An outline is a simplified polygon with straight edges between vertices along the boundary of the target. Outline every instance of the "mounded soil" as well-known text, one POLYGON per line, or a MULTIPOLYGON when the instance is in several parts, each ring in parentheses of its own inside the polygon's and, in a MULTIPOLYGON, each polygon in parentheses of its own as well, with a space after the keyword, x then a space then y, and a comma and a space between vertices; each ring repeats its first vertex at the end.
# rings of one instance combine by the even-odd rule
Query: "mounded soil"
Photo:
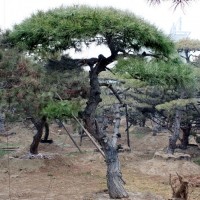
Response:
MULTIPOLYGON (((13 147, 13 151, 9 151, 10 154, 0 155, 0 200, 6 200, 10 199, 15 200, 19 199, 28 200, 105 200, 109 199, 106 183, 106 168, 104 160, 100 153, 96 151, 94 146, 88 138, 84 138, 81 148, 82 153, 79 152, 63 129, 59 128, 57 124, 51 124, 50 129, 50 137, 54 142, 51 144, 40 144, 39 151, 44 158, 28 159, 29 145, 31 144, 34 133, 34 128, 29 125, 20 123, 7 126, 8 133, 17 133, 6 137, 0 135, 0 148, 13 147)), ((162 159, 154 158, 155 152, 164 152, 168 142, 169 132, 160 132, 157 136, 153 136, 150 128, 133 127, 130 131, 131 152, 126 151, 119 153, 123 178, 126 182, 125 187, 129 194, 129 200, 162 200, 171 198, 172 191, 169 182, 170 173, 174 180, 177 173, 182 176, 188 181, 190 186, 189 191, 190 200, 200 200, 200 166, 196 164, 192 161, 200 158, 200 151, 197 146, 190 147, 186 150, 180 153, 191 154, 191 161, 184 160, 162 159)), ((73 130, 71 125, 66 126, 78 145, 80 141, 80 136, 73 130)), ((127 140, 124 128, 121 128, 122 137, 118 142, 126 147, 127 140)))

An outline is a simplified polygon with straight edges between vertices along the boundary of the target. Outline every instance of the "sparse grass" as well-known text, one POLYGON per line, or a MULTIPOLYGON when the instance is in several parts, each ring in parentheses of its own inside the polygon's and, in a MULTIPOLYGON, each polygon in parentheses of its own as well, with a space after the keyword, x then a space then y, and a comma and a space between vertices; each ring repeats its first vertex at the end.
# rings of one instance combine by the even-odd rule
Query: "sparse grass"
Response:
MULTIPOLYGON (((3 144, 1 141, 0 145, 0 149, 1 148, 7 147, 7 143, 4 142, 3 144)), ((13 147, 14 148, 20 145, 18 144, 10 144, 10 142, 8 147, 13 147)))
MULTIPOLYGON (((96 191, 102 191, 107 187, 106 185, 107 181, 105 176, 106 172, 106 166, 103 159, 99 153, 94 152, 94 147, 89 140, 85 138, 81 147, 80 147, 83 152, 81 155, 71 141, 69 137, 64 134, 58 134, 59 128, 55 125, 51 127, 51 138, 54 139, 55 143, 48 145, 41 145, 41 152, 58 153, 59 155, 52 159, 36 160, 10 159, 10 181, 11 199, 19 198, 19 191, 21 195, 28 195, 32 198, 46 200, 52 197, 52 198, 56 199, 56 197, 62 194, 64 199, 95 199, 96 191), (35 184, 38 184, 39 190, 35 192, 35 184), (64 139, 66 139, 65 144, 66 146, 62 149, 64 139), (23 177, 19 180, 18 176, 23 177), (24 190, 20 189, 24 186, 24 190), (43 181, 38 181, 40 179, 43 181)), ((165 163, 156 159, 152 160, 155 142, 165 144, 164 140, 168 140, 168 135, 163 134, 162 136, 157 137, 153 137, 150 128, 149 130, 145 127, 131 127, 130 132, 130 141, 133 146, 133 151, 126 153, 122 153, 119 155, 121 162, 121 166, 123 177, 127 184, 125 186, 128 192, 149 192, 161 196, 166 199, 171 198, 171 189, 168 180, 169 178, 165 169, 176 171, 182 166, 178 164, 176 166, 174 162, 168 162, 165 166, 165 163), (147 164, 148 168, 143 166, 147 164)), ((28 134, 31 130, 20 129, 16 129, 17 135, 13 137, 9 137, 8 147, 20 147, 19 150, 24 154, 25 147, 29 146, 30 141, 32 141, 32 134, 28 134), (18 137, 16 141, 16 136, 18 137)), ((7 180, 1 184, 2 191, 8 191, 8 162, 6 153, 11 153, 9 152, 1 152, 5 159, 1 159, 0 178, 7 180)), ((197 173, 195 163, 193 168, 191 163, 188 164, 188 161, 180 161, 186 164, 183 170, 184 175, 189 168, 191 176, 197 173)), ((199 188, 194 188, 194 190, 190 196, 190 200, 195 200, 199 199, 199 188)), ((7 148, 6 138, 2 137, 0 144, 0 148, 7 148)), ((200 157, 198 156, 198 157, 192 159, 200 163, 200 157)), ((125 134, 122 141, 122 144, 126 143, 125 134)), ((8 193, 5 193, 5 198, 7 198, 8 193)), ((121 132, 123 134, 124 126, 121 132)), ((161 148, 165 146, 160 145, 161 148)))
POLYGON ((200 157, 196 159, 195 158, 194 163, 196 163, 198 165, 200 165, 200 157))
POLYGON ((135 132, 133 133, 136 137, 136 138, 140 139, 144 137, 146 134, 141 132, 135 132))
POLYGON ((10 147, 8 148, 13 147, 14 148, 18 146, 17 144, 9 144, 9 146, 7 146, 7 143, 0 143, 0 154, 0 158, 9 153, 13 151, 11 149, 10 151, 8 150, 1 149, 1 148, 5 148, 10 147))
POLYGON ((9 151, 1 150, 0 148, 0 158, 7 154, 8 152, 9 151))

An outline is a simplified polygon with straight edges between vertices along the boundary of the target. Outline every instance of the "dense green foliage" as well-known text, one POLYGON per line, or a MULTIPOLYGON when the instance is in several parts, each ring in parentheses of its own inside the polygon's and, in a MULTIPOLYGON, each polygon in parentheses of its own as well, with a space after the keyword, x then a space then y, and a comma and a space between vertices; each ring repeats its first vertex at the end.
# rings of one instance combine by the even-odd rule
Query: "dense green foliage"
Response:
POLYGON ((188 105, 193 104, 197 104, 197 99, 193 98, 190 99, 190 98, 186 99, 178 99, 163 103, 164 104, 160 104, 157 106, 156 107, 158 110, 165 109, 165 110, 170 112, 171 111, 175 109, 176 108, 182 109, 182 110, 188 105))
POLYGON ((44 98, 43 94, 47 89, 47 85, 42 84, 41 80, 44 78, 44 72, 42 68, 38 65, 33 63, 22 55, 17 50, 11 49, 2 50, 2 59, 0 63, 1 70, 0 71, 1 97, 0 102, 1 100, 1 107, 8 111, 7 114, 14 109, 16 113, 22 116, 32 113, 34 115, 38 115, 43 104, 46 104, 46 101, 49 97, 44 98))
POLYGON ((142 81, 146 82, 150 85, 157 85, 166 87, 171 88, 175 88, 186 87, 195 81, 195 77, 192 68, 189 66, 184 64, 177 60, 168 61, 168 62, 164 61, 160 61, 156 60, 148 61, 144 59, 140 58, 128 58, 126 59, 122 59, 118 61, 115 71, 120 74, 125 76, 127 78, 131 78, 138 79, 142 81))
MULTIPOLYGON (((47 106, 46 110, 55 105, 61 106, 57 103, 59 94, 63 100, 81 96, 80 95, 81 89, 86 87, 87 79, 80 79, 79 76, 84 77, 84 72, 79 72, 77 73, 73 71, 68 72, 66 71, 60 72, 56 71, 52 72, 48 72, 42 65, 33 62, 22 54, 20 54, 17 50, 13 49, 9 49, 5 50, 1 50, 2 54, 2 58, 0 61, 0 103, 0 109, 3 108, 6 112, 6 116, 13 120, 14 119, 18 119, 18 121, 21 117, 32 116, 37 117, 44 114, 43 108, 47 106), (70 93, 71 90, 76 91, 75 95, 70 93)), ((66 115, 69 115, 66 109, 69 107, 63 108, 59 107, 57 108, 61 111, 60 115, 64 115, 65 110, 67 112, 66 115)), ((76 109, 70 107, 71 108, 74 113, 76 113, 76 109)), ((46 115, 52 117, 53 115, 51 110, 51 114, 46 115)), ((66 105, 63 101, 61 105, 66 105)), ((76 103, 78 108, 78 101, 76 103)), ((55 116, 59 116, 56 113, 55 116)))
POLYGON ((110 49, 119 50, 129 50, 136 51, 140 50, 143 46, 164 54, 166 56, 172 52, 174 48, 173 44, 169 38, 168 38, 154 26, 137 17, 131 13, 118 10, 111 8, 92 8, 84 6, 62 7, 46 12, 40 11, 24 21, 20 24, 15 26, 10 35, 10 40, 15 44, 22 48, 39 53, 42 55, 47 52, 53 53, 71 48, 75 48, 77 50, 81 50, 83 41, 88 46, 91 42, 95 42, 98 44, 104 44, 108 45, 110 49))
POLYGON ((42 114, 46 116, 51 119, 60 119, 71 118, 74 116, 71 114, 77 115, 81 108, 80 102, 78 101, 71 102, 66 100, 62 101, 57 102, 53 101, 49 103, 48 104, 42 111, 42 114))
MULTIPOLYGON (((148 55, 143 50, 150 52, 154 57, 163 59, 164 61, 151 60, 150 62, 140 59, 123 59, 119 61, 116 67, 116 72, 120 74, 125 74, 127 78, 135 78, 146 82, 151 85, 157 85, 166 87, 181 88, 186 86, 186 84, 192 80, 192 71, 177 60, 169 61, 168 60, 174 52, 174 45, 171 40, 154 26, 147 23, 133 14, 111 8, 92 8, 85 6, 75 6, 73 7, 59 8, 45 12, 40 11, 24 21, 20 24, 15 26, 13 30, 9 35, 9 42, 23 50, 27 53, 27 50, 34 53, 34 55, 40 55, 40 58, 55 57, 55 54, 62 54, 67 49, 74 48, 79 52, 84 44, 89 47, 91 43, 96 43, 97 45, 106 44, 112 55, 106 58, 102 55, 96 56, 99 58, 81 59, 75 62, 78 66, 88 64, 90 67, 90 93, 86 108, 82 114, 87 129, 95 138, 100 143, 105 154, 105 159, 108 166, 107 177, 107 181, 110 198, 116 198, 129 197, 123 186, 117 153, 117 147, 116 134, 111 138, 105 133, 104 128, 98 128, 98 124, 95 118, 96 111, 101 101, 98 75, 105 70, 108 65, 118 58, 119 53, 123 53, 123 57, 128 57, 127 54, 143 57, 148 55)), ((52 84, 54 92, 58 97, 59 101, 49 97, 45 105, 40 106, 41 113, 51 118, 56 118, 71 117, 73 111, 76 115, 81 106, 75 102, 64 101, 60 94, 59 86, 52 84)), ((47 84, 48 90, 44 89, 43 94, 39 93, 42 97, 51 96, 52 92, 52 88, 47 84)), ((73 94, 83 89, 83 87, 74 91, 73 88, 63 92, 73 94)), ((119 118, 115 121, 120 121, 119 118)))

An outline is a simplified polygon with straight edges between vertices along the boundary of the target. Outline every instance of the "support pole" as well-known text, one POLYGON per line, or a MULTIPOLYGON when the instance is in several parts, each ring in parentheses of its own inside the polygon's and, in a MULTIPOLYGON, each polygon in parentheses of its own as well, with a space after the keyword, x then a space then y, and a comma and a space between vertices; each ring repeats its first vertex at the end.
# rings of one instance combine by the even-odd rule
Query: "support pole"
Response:
POLYGON ((104 153, 100 147, 95 141, 91 135, 85 128, 77 118, 72 114, 74 118, 82 128, 85 132, 92 142, 97 148, 104 158, 105 158, 105 154, 104 153))
POLYGON ((60 122, 63 127, 69 136, 72 141, 79 151, 80 152, 82 153, 81 149, 80 149, 73 138, 69 132, 60 119, 59 120, 60 122))
MULTIPOLYGON (((125 108, 126 118, 126 125, 127 139, 127 144, 129 148, 130 146, 130 142, 129 129, 130 127, 128 122, 129 122, 128 108, 127 104, 125 104, 125 108)), ((126 93, 125 95, 125 100, 126 98, 126 93)))
POLYGON ((130 143, 129 130, 129 124, 128 123, 129 119, 128 116, 129 118, 128 113, 127 104, 125 105, 126 119, 126 125, 127 129, 126 127, 127 137, 127 143, 128 147, 130 147, 130 143))

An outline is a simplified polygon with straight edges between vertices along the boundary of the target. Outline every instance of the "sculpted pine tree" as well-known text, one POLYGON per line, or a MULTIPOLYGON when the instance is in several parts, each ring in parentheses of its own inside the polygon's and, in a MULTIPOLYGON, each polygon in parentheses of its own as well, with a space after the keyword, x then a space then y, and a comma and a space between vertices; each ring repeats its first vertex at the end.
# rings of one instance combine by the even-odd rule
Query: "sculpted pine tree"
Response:
POLYGON ((120 169, 120 164, 117 150, 116 137, 110 138, 102 129, 95 118, 96 110, 99 104, 102 100, 99 79, 99 74, 107 69, 109 64, 118 59, 119 55, 126 57, 130 54, 130 56, 148 56, 148 53, 139 54, 143 47, 150 50, 158 58, 167 58, 174 49, 173 43, 163 33, 153 26, 131 13, 109 8, 92 8, 84 6, 77 7, 63 7, 45 12, 38 12, 18 25, 16 25, 10 35, 10 41, 22 49, 30 52, 34 52, 37 55, 44 55, 44 52, 53 55, 59 52, 61 53, 65 50, 73 48, 80 51, 84 44, 89 48, 92 43, 99 45, 104 44, 110 49, 110 56, 104 57, 103 53, 94 58, 75 60, 78 66, 88 65, 90 68, 89 74, 90 86, 90 92, 86 107, 82 113, 82 117, 86 128, 100 144, 105 154, 105 160, 107 167, 107 182, 110 198, 118 198, 129 197, 123 185, 124 183, 120 169))

